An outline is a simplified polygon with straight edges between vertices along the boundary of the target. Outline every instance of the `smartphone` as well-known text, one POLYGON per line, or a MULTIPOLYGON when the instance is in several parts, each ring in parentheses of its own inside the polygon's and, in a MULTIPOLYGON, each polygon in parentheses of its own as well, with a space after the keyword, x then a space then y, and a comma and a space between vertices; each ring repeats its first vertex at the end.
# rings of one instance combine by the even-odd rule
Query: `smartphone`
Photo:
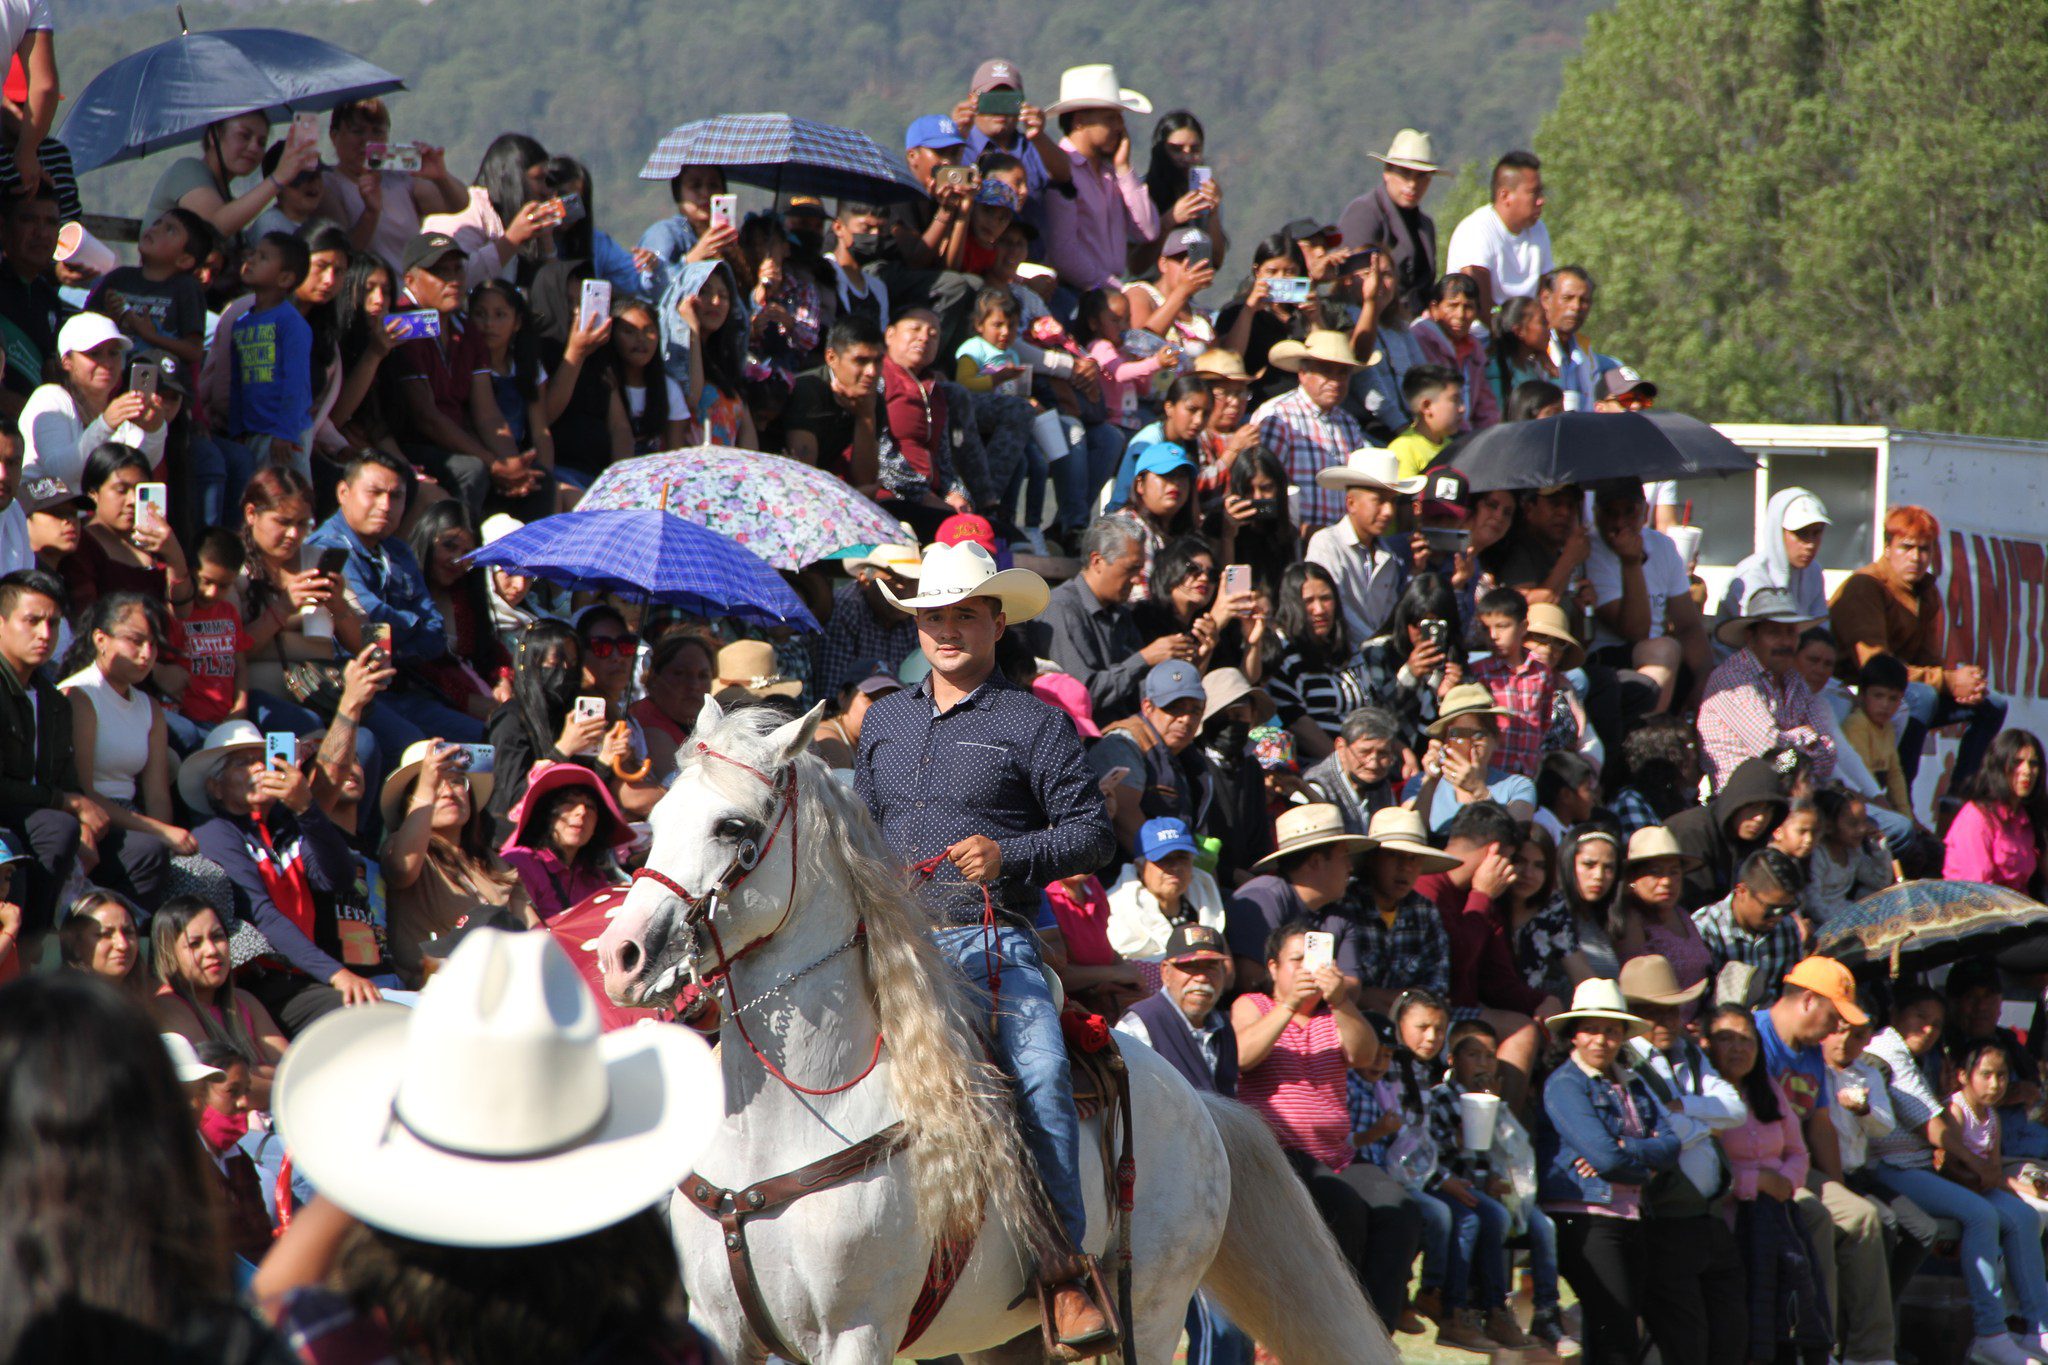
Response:
POLYGON ((1266 289, 1268 299, 1277 303, 1298 304, 1307 302, 1312 295, 1312 281, 1307 277, 1274 277, 1267 280, 1266 289))
POLYGON ((729 193, 710 196, 709 218, 713 227, 724 226, 736 229, 739 225, 738 195, 729 193))
POLYGON ((608 280, 590 279, 582 282, 578 313, 578 326, 580 330, 590 331, 601 325, 609 317, 612 306, 612 285, 608 280))
POLYGON ((139 526, 145 516, 145 509, 153 509, 154 515, 159 521, 168 522, 167 484, 157 482, 145 482, 137 485, 135 490, 136 508, 136 522, 139 526))
POLYGON ((1425 639, 1441 650, 1447 646, 1449 635, 1449 625, 1446 620, 1431 618, 1419 622, 1419 628, 1425 639))
POLYGON ((941 165, 934 170, 934 188, 944 188, 953 186, 970 187, 975 183, 976 172, 974 167, 963 165, 941 165))
POLYGON ((1190 237, 1187 241, 1186 261, 1189 267, 1212 264, 1213 256, 1213 243, 1206 235, 1190 237))
POLYGON ((332 577, 342 577, 345 573, 349 556, 348 550, 340 547, 327 547, 320 551, 316 566, 319 573, 332 577))
POLYGON ((1019 90, 998 88, 982 92, 976 99, 976 113, 982 115, 1016 117, 1020 115, 1024 102, 1023 92, 1019 90))
POLYGON ((575 698, 573 716, 576 721, 595 720, 601 721, 606 718, 607 706, 603 697, 582 695, 575 698))
POLYGON ((456 744, 449 746, 453 751, 449 757, 449 768, 455 772, 473 775, 492 775, 494 767, 495 748, 487 744, 456 744))
POLYGON ((1469 542, 1470 532, 1464 528, 1446 527, 1422 527, 1419 532, 1432 552, 1454 554, 1464 550, 1469 542))
POLYGON ((566 226, 580 221, 587 215, 581 194, 573 191, 562 194, 558 199, 561 215, 558 221, 558 225, 566 226))
POLYGON ((319 116, 315 113, 302 113, 294 113, 289 141, 297 145, 317 145, 319 138, 319 116))
POLYGON ((1109 769, 1104 775, 1102 781, 1112 787, 1121 785, 1130 774, 1131 770, 1128 766, 1120 765, 1109 769))
POLYGON ((286 765, 296 767, 299 761, 299 736, 290 732, 266 732, 265 737, 265 756, 264 765, 266 769, 274 769, 278 760, 282 759, 286 765))
POLYGON ((1191 192, 1199 191, 1214 180, 1213 170, 1205 165, 1199 165, 1188 168, 1189 188, 1191 192))
POLYGON ((161 366, 153 362, 137 362, 130 371, 130 391, 142 396, 154 396, 158 393, 161 370, 161 366))
POLYGON ((442 328, 440 312, 429 309, 403 311, 389 315, 389 319, 397 323, 396 335, 398 340, 405 341, 440 337, 442 328))
POLYGON ((363 632, 366 648, 374 648, 380 650, 388 660, 392 657, 391 638, 392 633, 390 624, 385 622, 371 622, 366 624, 363 632))
POLYGON ((417 173, 423 169, 423 159, 416 144, 392 144, 374 142, 365 144, 365 162, 371 170, 417 173))
POLYGON ((1301 970, 1305 973, 1312 974, 1324 967, 1334 965, 1334 935, 1328 932, 1310 931, 1303 935, 1303 957, 1301 970))
POLYGON ((1250 565, 1234 564, 1225 567, 1223 579, 1223 594, 1226 599, 1248 593, 1253 592, 1253 577, 1250 565))

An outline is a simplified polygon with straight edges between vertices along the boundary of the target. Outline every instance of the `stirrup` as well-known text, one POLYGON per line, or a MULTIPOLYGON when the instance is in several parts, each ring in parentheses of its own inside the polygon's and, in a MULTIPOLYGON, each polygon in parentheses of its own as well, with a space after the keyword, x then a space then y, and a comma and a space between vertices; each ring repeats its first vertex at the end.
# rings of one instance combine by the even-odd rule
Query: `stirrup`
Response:
POLYGON ((1109 1354, 1119 1349, 1121 1338, 1115 1300, 1102 1276, 1100 1266, 1095 1257, 1077 1253, 1061 1260, 1050 1260, 1041 1264, 1039 1286, 1043 1346, 1048 1359, 1060 1361, 1079 1361, 1109 1354), (1105 1329, 1082 1339, 1063 1340, 1058 1337, 1054 1317, 1054 1299, 1059 1288, 1077 1284, 1105 1319, 1105 1329))

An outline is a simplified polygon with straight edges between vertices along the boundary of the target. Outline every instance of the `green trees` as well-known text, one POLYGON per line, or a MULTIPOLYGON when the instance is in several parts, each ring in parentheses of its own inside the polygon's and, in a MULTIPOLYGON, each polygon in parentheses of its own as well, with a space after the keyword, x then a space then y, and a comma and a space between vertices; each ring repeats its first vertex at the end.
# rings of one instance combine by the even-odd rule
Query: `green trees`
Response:
POLYGON ((1664 387, 1671 405, 1714 418, 1888 423, 2008 435, 2048 434, 2048 397, 2040 358, 2048 352, 2048 7, 2035 0, 1625 0, 1596 18, 1537 139, 1553 201, 1547 215, 1561 259, 1587 264, 1601 284, 1591 334, 1598 349, 1625 357, 1664 387))

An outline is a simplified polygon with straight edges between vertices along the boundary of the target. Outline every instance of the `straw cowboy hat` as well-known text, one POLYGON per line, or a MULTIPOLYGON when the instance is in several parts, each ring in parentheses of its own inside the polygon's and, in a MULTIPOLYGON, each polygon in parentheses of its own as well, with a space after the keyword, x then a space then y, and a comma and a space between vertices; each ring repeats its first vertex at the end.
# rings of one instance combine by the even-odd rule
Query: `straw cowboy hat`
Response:
POLYGON ((341 1207, 372 1227, 446 1246, 509 1247, 557 1242, 609 1226, 664 1200, 712 1139, 724 1115, 722 1077, 707 1044, 687 1029, 660 1027, 601 1032, 596 1000, 553 935, 479 929, 467 934, 410 1008, 382 1003, 333 1013, 306 1030, 292 1046, 276 1075, 274 1111, 298 1169, 341 1207))
POLYGON ((1065 113, 1090 109, 1107 108, 1142 114, 1152 113, 1153 106, 1145 96, 1136 91, 1121 87, 1114 66, 1110 64, 1088 64, 1065 69, 1060 77, 1059 99, 1043 111, 1049 120, 1065 113))
POLYGON ((1425 823, 1420 813, 1405 807, 1384 807, 1372 815, 1367 833, 1368 845, 1372 851, 1409 854, 1420 860, 1422 873, 1441 872, 1459 865, 1461 860, 1430 845, 1425 823))
POLYGON ((1559 671, 1567 671, 1584 663, 1585 651, 1572 632, 1568 618, 1562 607, 1552 603, 1536 603, 1528 606, 1527 627, 1529 635, 1541 636, 1557 643, 1561 652, 1554 666, 1559 671))
POLYGON ((1197 376, 1214 383, 1248 384, 1251 378, 1241 357, 1235 352, 1219 348, 1213 348, 1203 352, 1194 362, 1193 371, 1197 376))
POLYGON ((1253 864, 1255 870, 1266 870, 1287 856, 1325 845, 1340 845, 1347 852, 1357 852, 1373 846, 1369 838, 1346 832, 1341 810, 1335 804, 1311 803, 1294 807, 1279 816, 1275 824, 1277 843, 1275 850, 1253 864))
POLYGON ((1440 169, 1433 150, 1433 141, 1428 133, 1404 127, 1394 136, 1386 154, 1371 154, 1374 158, 1387 164, 1421 172, 1434 172, 1440 169))
POLYGON ((722 647, 718 652, 715 669, 718 692, 734 691, 752 697, 777 697, 794 698, 803 691, 803 681, 781 673, 773 644, 767 641, 741 640, 722 647))
POLYGON ((205 785, 216 775, 225 759, 235 753, 251 749, 261 754, 265 747, 264 733, 252 722, 241 718, 221 723, 207 734, 202 747, 188 756, 180 763, 177 774, 177 787, 186 804, 196 811, 214 814, 205 785))
POLYGON ((1621 988, 1616 981, 1597 977, 1580 982, 1575 991, 1571 1008, 1550 1017, 1547 1024, 1553 1034, 1561 1038, 1569 1035, 1566 1025, 1581 1020, 1599 1020, 1617 1022, 1627 1025, 1629 1037, 1641 1037, 1651 1028, 1647 1021, 1629 1011, 1621 988))
MULTIPOLYGON (((400 766, 387 777, 380 792, 380 810, 386 830, 396 830, 405 816, 404 806, 432 745, 441 742, 430 738, 414 742, 404 750, 400 766)), ((488 801, 494 786, 494 775, 490 772, 466 771, 473 809, 480 808, 488 801)))
POLYGON ((1331 329, 1314 329, 1304 341, 1284 340, 1273 345, 1268 353, 1268 363, 1279 370, 1297 373, 1304 361, 1318 361, 1361 369, 1364 363, 1358 359, 1348 337, 1342 332, 1331 329))
POLYGON ((1696 869, 1703 865, 1703 860, 1683 851, 1669 829, 1663 826, 1647 826, 1636 831, 1630 837, 1624 861, 1624 872, 1639 863, 1662 858, 1677 858, 1686 870, 1696 869))
POLYGON ((1673 1006, 1694 1003, 1705 991, 1708 984, 1705 978, 1689 987, 1681 987, 1668 959, 1658 954, 1648 954, 1630 960, 1622 965, 1618 981, 1622 994, 1628 1002, 1662 1006, 1673 1006))
POLYGON ((918 551, 914 545, 881 544, 873 546, 866 554, 845 560, 846 568, 852 572, 868 569, 874 569, 913 579, 919 576, 921 569, 918 551))
POLYGON ((1430 737, 1443 738, 1451 722, 1459 718, 1473 715, 1506 716, 1511 713, 1496 704, 1489 689, 1481 683, 1462 683, 1452 688, 1443 698, 1439 707, 1439 718, 1425 729, 1430 737))
POLYGON ((976 542, 964 541, 955 545, 934 544, 926 548, 919 572, 919 595, 899 599, 885 583, 881 592, 891 604, 907 612, 950 605, 976 597, 995 597, 1010 625, 1030 620, 1045 610, 1050 592, 1043 578, 1026 569, 998 570, 991 554, 976 542))
POLYGON ((1429 481, 1425 474, 1406 478, 1400 476, 1399 457, 1395 452, 1379 448, 1365 447, 1351 452, 1343 464, 1329 466, 1317 471, 1315 483, 1324 489, 1370 488, 1393 496, 1410 497, 1420 493, 1429 481))
POLYGON ((1743 613, 1723 622, 1716 628, 1715 637, 1722 643, 1738 649, 1746 646, 1752 628, 1762 623, 1775 623, 1791 625, 1804 629, 1816 620, 1802 611, 1789 591, 1773 586, 1761 586, 1752 591, 1743 605, 1743 613))

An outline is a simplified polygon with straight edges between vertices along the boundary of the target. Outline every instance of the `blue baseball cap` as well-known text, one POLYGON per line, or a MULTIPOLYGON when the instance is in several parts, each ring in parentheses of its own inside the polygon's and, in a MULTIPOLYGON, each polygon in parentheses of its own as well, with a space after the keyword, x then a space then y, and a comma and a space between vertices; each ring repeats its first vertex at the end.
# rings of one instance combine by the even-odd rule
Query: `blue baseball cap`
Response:
POLYGON ((1150 445, 1138 459, 1134 469, 1134 475, 1148 473, 1159 475, 1169 475, 1185 470, 1194 471, 1196 465, 1185 449, 1175 442, 1163 441, 1150 445))
POLYGON ((1020 201, 1016 190, 1008 182, 991 176, 982 182, 975 199, 975 204, 1007 209, 1014 213, 1020 209, 1020 201))
POLYGON ((1164 707, 1183 700, 1197 700, 1206 703, 1207 697, 1199 670, 1192 664, 1184 660, 1168 660, 1155 665, 1146 676, 1143 687, 1144 698, 1155 706, 1164 707))
POLYGON ((964 146, 964 141, 951 117, 944 114, 933 114, 919 117, 911 122, 906 129, 904 140, 905 151, 921 148, 941 151, 964 146))
POLYGON ((10 832, 0 830, 0 865, 10 864, 19 861, 26 860, 30 856, 21 839, 10 832))
POLYGON ((1156 862, 1175 852, 1196 853, 1196 846, 1184 822, 1174 818, 1158 818, 1146 822, 1139 832, 1139 855, 1146 861, 1156 862))

